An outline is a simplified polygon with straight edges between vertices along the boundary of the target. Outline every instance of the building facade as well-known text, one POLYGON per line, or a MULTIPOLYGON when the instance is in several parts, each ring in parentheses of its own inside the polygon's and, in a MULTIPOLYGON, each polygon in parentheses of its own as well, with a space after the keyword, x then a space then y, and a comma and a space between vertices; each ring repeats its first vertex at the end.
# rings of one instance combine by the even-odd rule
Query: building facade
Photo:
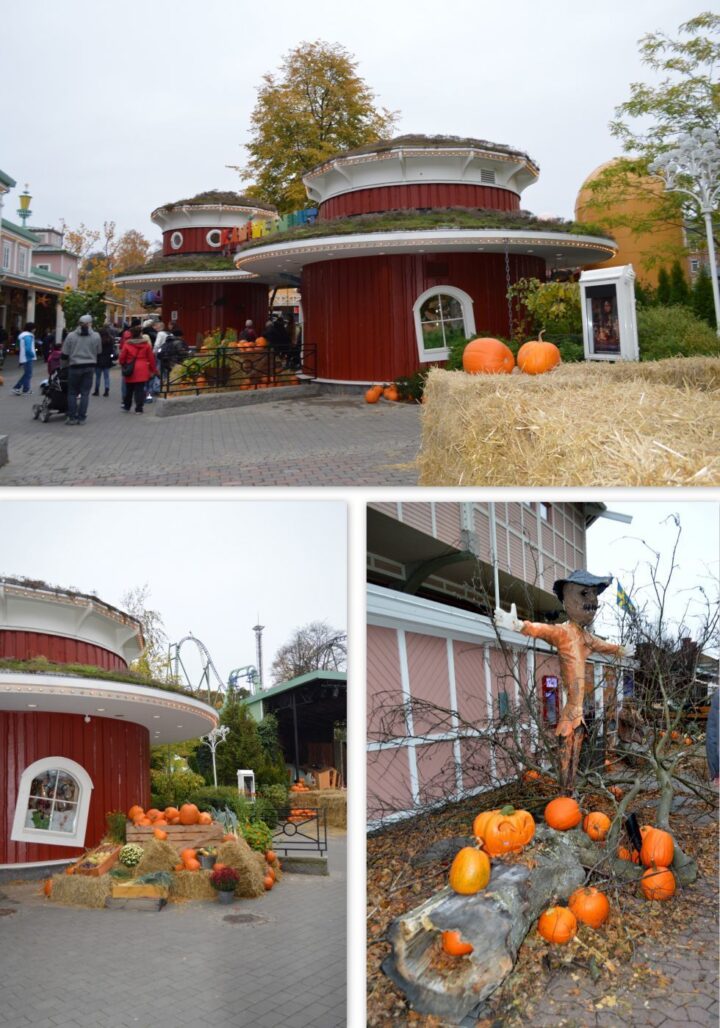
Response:
MULTIPOLYGON (((495 632, 491 611, 515 603, 521 619, 550 621, 559 609, 552 582, 586 566, 586 531, 606 510, 600 503, 370 503, 368 510, 367 668, 368 749, 367 766, 368 820, 371 828, 415 813, 422 808, 499 784, 513 774, 502 747, 494 744, 499 718, 529 698, 542 717, 539 723, 528 717, 523 733, 531 750, 544 720, 551 731, 560 702, 558 661, 550 646, 515 633, 495 632)), ((609 659, 594 656, 586 676, 596 686, 586 697, 586 720, 607 718, 622 699, 616 695, 617 669, 609 659)))

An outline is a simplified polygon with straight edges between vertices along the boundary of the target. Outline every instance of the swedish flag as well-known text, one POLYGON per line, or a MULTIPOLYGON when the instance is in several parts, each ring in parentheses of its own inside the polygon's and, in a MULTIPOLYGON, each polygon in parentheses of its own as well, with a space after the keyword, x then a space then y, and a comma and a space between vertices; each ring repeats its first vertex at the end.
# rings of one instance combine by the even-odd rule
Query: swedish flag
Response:
POLYGON ((618 580, 617 586, 616 599, 616 604, 628 613, 632 614, 636 613, 636 608, 618 580))

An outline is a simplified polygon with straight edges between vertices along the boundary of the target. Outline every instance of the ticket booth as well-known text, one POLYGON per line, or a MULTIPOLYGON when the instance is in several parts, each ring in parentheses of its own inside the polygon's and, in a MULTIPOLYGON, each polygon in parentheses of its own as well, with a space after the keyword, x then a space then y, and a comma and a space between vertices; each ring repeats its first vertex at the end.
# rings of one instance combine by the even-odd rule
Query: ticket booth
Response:
POLYGON ((542 692, 543 720, 547 725, 554 726, 558 722, 561 698, 559 686, 559 680, 557 676, 546 675, 542 677, 542 692))
POLYGON ((614 361, 623 360, 639 360, 634 288, 635 276, 632 265, 582 272, 579 282, 581 293, 581 306, 583 321, 583 335, 585 359, 614 361))

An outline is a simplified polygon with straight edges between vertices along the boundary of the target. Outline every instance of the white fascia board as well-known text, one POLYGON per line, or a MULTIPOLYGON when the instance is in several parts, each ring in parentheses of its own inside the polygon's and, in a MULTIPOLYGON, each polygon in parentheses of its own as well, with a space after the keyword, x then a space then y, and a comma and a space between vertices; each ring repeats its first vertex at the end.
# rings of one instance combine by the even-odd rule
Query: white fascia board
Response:
POLYGON ((113 279, 113 283, 118 285, 147 284, 167 284, 193 282, 236 281, 255 281, 256 275, 235 269, 228 270, 206 271, 183 271, 140 274, 127 276, 119 276, 113 279))

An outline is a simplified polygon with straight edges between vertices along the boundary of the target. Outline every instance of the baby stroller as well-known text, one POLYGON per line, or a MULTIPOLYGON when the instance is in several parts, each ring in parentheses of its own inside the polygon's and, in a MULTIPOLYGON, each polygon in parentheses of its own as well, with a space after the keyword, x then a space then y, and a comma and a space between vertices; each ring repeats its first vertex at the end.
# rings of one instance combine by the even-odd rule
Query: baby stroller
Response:
POLYGON ((68 406, 68 386, 69 368, 65 366, 51 372, 48 379, 41 381, 40 390, 43 397, 41 403, 33 405, 33 419, 39 419, 43 422, 48 422, 52 413, 67 414, 68 406))

